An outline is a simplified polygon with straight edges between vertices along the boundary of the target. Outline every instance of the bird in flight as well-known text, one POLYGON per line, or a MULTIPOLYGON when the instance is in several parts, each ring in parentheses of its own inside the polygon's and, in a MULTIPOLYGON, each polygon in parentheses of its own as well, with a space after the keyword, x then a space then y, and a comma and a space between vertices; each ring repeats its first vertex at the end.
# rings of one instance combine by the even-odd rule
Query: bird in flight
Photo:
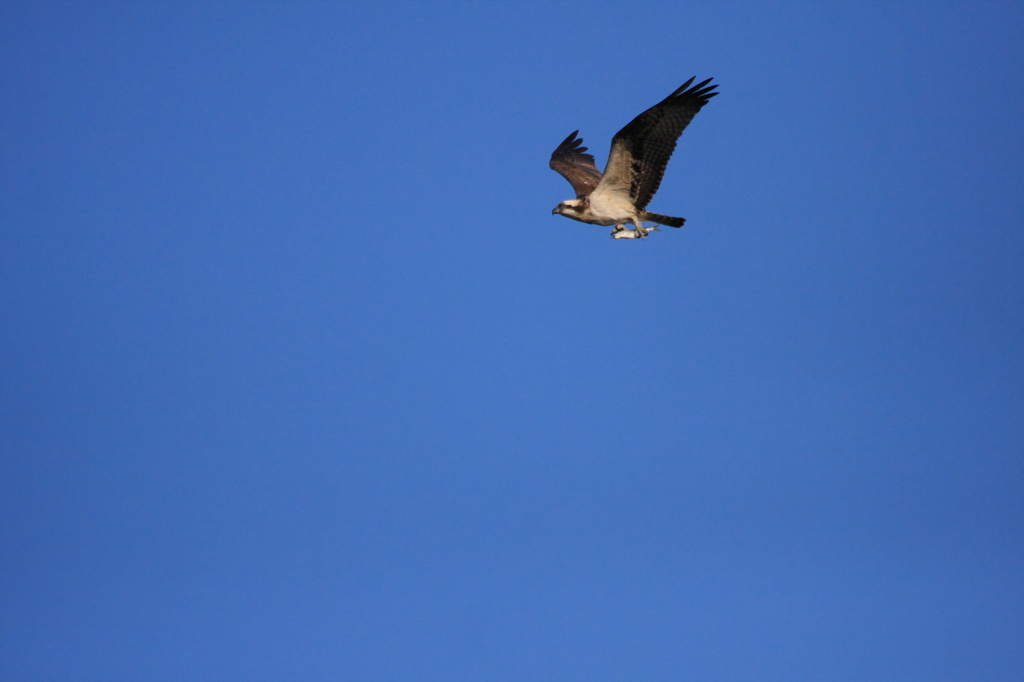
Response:
POLYGON ((717 84, 709 85, 711 78, 691 87, 692 78, 660 102, 636 117, 613 137, 608 163, 603 174, 596 167, 593 155, 586 153, 582 138, 577 138, 578 130, 569 135, 553 152, 549 166, 569 181, 576 193, 576 198, 559 203, 551 212, 582 222, 606 226, 614 225, 611 236, 616 239, 644 238, 660 224, 680 228, 686 219, 657 214, 644 210, 658 189, 679 137, 696 114, 716 94, 717 84), (642 222, 654 222, 656 227, 644 228, 642 222), (632 222, 634 229, 626 229, 625 224, 632 222))

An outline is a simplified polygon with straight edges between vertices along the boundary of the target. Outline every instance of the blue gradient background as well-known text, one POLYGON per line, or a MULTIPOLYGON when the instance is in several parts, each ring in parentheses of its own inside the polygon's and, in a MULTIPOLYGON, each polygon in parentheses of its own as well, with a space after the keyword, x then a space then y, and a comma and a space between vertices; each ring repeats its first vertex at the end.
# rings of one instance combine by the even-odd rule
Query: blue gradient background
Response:
POLYGON ((1019 680, 1024 678, 1024 13, 1020 3, 792 4, 280 4, 8 3, 0 9, 0 676, 6 680, 1019 680), (549 213, 572 189, 546 166, 551 149, 577 127, 603 167, 611 135, 691 76, 715 78, 722 90, 686 131, 651 209, 689 220, 635 244, 549 213))

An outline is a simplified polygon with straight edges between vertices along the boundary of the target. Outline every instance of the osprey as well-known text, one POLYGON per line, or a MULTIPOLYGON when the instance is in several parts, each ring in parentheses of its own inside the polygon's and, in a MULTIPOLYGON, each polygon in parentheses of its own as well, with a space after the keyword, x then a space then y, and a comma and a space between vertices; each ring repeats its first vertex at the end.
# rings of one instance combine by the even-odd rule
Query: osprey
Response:
POLYGON ((549 166, 568 180, 576 192, 576 199, 561 202, 552 212, 586 223, 608 226, 615 225, 611 234, 613 238, 645 238, 653 228, 643 228, 644 221, 679 228, 686 219, 652 213, 645 210, 659 187, 669 160, 679 137, 698 111, 717 93, 710 78, 688 89, 693 77, 662 101, 636 117, 613 137, 609 158, 603 175, 596 167, 593 155, 586 153, 582 138, 577 138, 578 130, 569 135, 552 154, 549 166), (627 230, 625 226, 630 221, 635 229, 627 230))

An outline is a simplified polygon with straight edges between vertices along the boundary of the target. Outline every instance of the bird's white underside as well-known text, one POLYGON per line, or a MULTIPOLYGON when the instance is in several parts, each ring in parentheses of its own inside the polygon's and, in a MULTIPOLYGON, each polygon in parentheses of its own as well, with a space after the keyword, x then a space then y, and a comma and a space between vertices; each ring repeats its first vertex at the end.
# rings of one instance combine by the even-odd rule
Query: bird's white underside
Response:
POLYGON ((614 189, 603 189, 599 187, 589 197, 590 213, 594 223, 605 226, 620 224, 633 221, 638 212, 629 196, 628 191, 618 191, 614 189))

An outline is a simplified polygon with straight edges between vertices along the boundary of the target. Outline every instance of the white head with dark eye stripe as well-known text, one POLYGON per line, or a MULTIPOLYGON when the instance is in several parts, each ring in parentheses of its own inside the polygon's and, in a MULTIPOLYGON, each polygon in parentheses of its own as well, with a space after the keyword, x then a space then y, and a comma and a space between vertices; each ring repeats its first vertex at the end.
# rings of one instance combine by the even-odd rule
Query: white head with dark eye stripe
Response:
POLYGON ((565 200, 559 204, 553 209, 552 214, 558 214, 573 218, 577 217, 582 213, 581 209, 583 202, 581 199, 565 200))

